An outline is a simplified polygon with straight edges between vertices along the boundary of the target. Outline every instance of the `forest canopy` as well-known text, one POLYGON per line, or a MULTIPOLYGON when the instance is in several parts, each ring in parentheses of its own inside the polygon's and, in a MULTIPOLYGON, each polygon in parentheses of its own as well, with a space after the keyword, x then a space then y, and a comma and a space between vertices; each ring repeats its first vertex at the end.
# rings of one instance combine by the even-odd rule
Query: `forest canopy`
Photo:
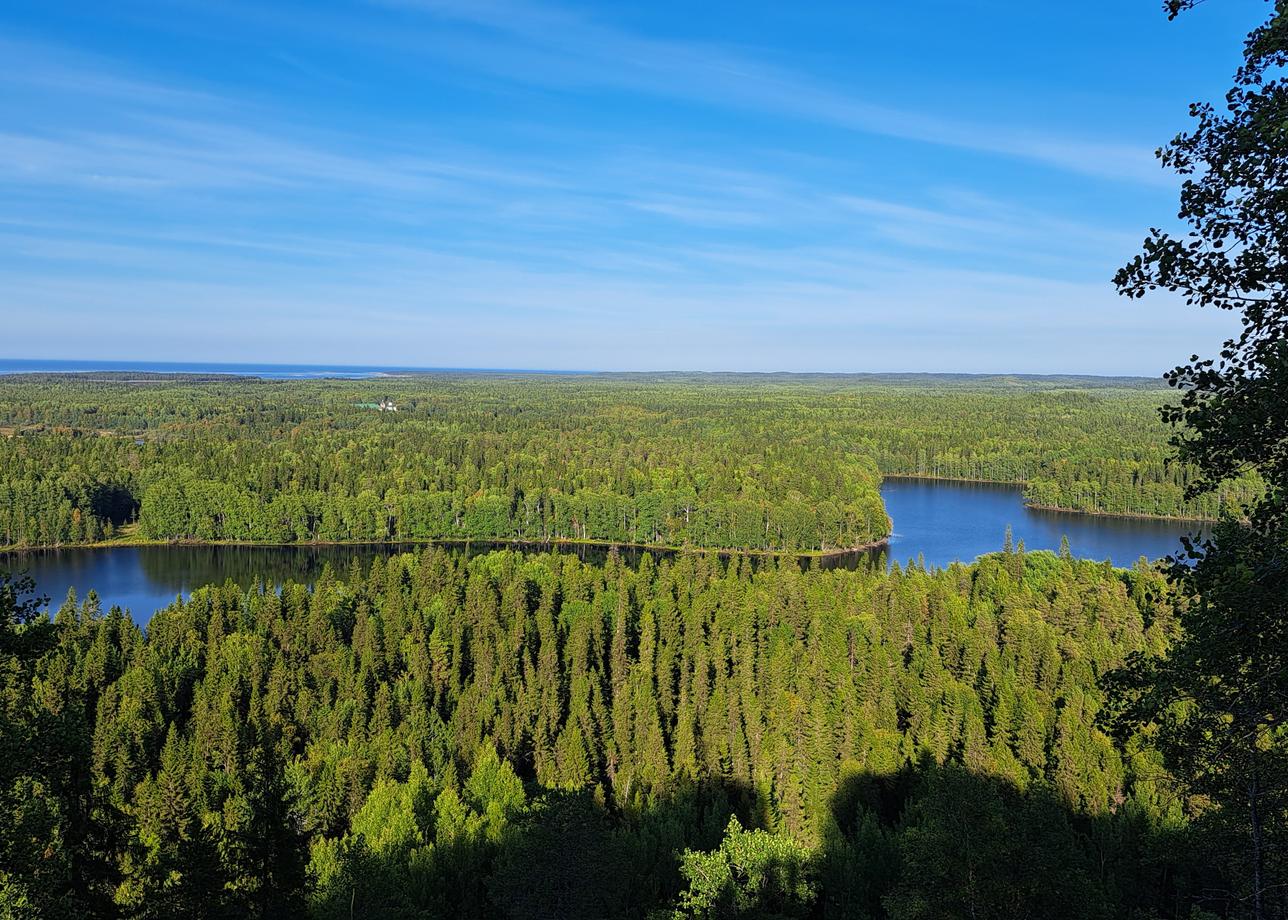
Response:
POLYGON ((834 571, 702 554, 589 564, 568 555, 467 554, 436 547, 272 591, 210 586, 156 614, 145 633, 92 595, 4 635, 27 643, 7 658, 0 834, 0 897, 37 917, 700 917, 1183 916, 1213 870, 1189 836, 1204 819, 1202 805, 1177 793, 1144 731, 1118 744, 1096 726, 1106 698, 1097 681, 1133 654, 1158 655, 1175 632, 1166 586, 1158 572, 1013 550, 940 571, 834 571))
POLYGON ((0 384, 0 547, 81 543, 121 537, 164 541, 329 542, 454 540, 572 541, 822 553, 880 542, 890 530, 878 490, 882 474, 1019 482, 1032 504, 1091 512, 1212 518, 1255 495, 1255 481, 1245 477, 1204 496, 1186 496, 1192 470, 1168 460, 1167 434, 1156 414, 1164 392, 1142 381, 1034 378, 676 375, 557 375, 441 374, 359 381, 288 381, 136 375, 16 376, 0 384))

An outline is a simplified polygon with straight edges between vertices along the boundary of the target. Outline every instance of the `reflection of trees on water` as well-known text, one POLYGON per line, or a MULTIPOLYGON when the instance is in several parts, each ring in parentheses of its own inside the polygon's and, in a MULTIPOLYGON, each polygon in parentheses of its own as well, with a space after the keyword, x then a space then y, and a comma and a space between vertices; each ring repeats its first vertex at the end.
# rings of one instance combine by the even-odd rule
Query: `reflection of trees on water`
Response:
MULTIPOLYGON (((201 546, 185 545, 95 548, 67 548, 0 555, 0 570, 29 571, 57 608, 70 584, 81 598, 93 588, 109 603, 132 604, 140 614, 153 602, 162 605, 205 584, 222 584, 229 579, 246 590, 260 583, 277 588, 287 582, 313 583, 328 563, 336 576, 344 580, 355 563, 368 571, 373 559, 416 549, 413 545, 369 544, 338 546, 201 546)), ((563 544, 515 546, 502 543, 443 544, 445 552, 472 556, 503 548, 571 554, 590 564, 602 565, 615 550, 627 564, 635 566, 646 551, 637 548, 563 544)), ((820 558, 798 557, 801 569, 853 569, 868 565, 885 566, 885 553, 876 551, 841 554, 820 558)), ((752 556, 746 562, 754 569, 779 565, 776 557, 752 556)), ((658 560, 677 555, 677 551, 648 551, 658 560)))
POLYGON ((141 573, 153 587, 178 593, 208 584, 221 584, 230 579, 244 589, 261 583, 275 587, 289 581, 312 583, 328 563, 338 576, 347 572, 356 560, 365 570, 373 559, 386 557, 405 549, 394 545, 370 545, 366 546, 286 547, 207 546, 172 546, 140 547, 137 552, 141 573))
MULTIPOLYGON (((338 579, 347 582, 355 564, 366 574, 374 559, 425 547, 405 544, 369 544, 338 546, 80 546, 76 548, 32 550, 0 554, 0 571, 29 572, 53 609, 59 609, 70 588, 82 599, 93 589, 104 609, 115 606, 127 609, 139 625, 147 624, 155 611, 205 585, 221 585, 230 580, 245 591, 262 584, 274 590, 291 581, 311 586, 328 563, 338 579)), ((522 545, 475 542, 471 544, 442 544, 445 552, 468 557, 506 548, 534 553, 568 553, 595 567, 602 565, 615 550, 627 565, 634 567, 647 551, 659 562, 684 552, 569 544, 522 545)), ((803 572, 812 568, 857 568, 870 565, 885 571, 885 553, 848 553, 824 558, 794 557, 803 572)), ((742 562, 753 571, 781 566, 782 559, 753 554, 742 562)))
POLYGON ((862 568, 872 568, 883 571, 888 564, 888 550, 882 547, 867 550, 859 550, 810 559, 805 558, 803 567, 825 570, 839 570, 856 571, 862 568))
MULTIPOLYGON (((255 547, 251 546, 160 546, 140 547, 137 551, 140 571, 153 588, 178 592, 213 583, 221 584, 230 579, 244 589, 261 583, 278 586, 289 581, 312 583, 328 564, 337 576, 343 578, 356 562, 365 570, 370 568, 371 560, 418 549, 413 545, 389 544, 255 547)), ((570 552, 586 562, 603 563, 611 550, 605 547, 583 546, 533 546, 530 550, 570 552)), ((502 548, 501 544, 474 543, 466 545, 444 544, 445 552, 472 556, 502 548)), ((628 562, 636 562, 640 552, 621 550, 621 556, 628 562)))
MULTIPOLYGON (((231 581, 246 590, 261 583, 274 589, 288 582, 312 584, 328 564, 339 579, 346 580, 355 563, 366 572, 374 559, 417 549, 414 545, 371 544, 338 546, 205 546, 183 545, 131 547, 71 548, 0 554, 0 571, 30 572, 56 609, 70 585, 81 598, 91 589, 97 591, 104 603, 130 607, 138 622, 146 622, 152 611, 201 586, 231 581)), ((454 555, 472 556, 507 547, 526 551, 568 553, 592 565, 602 565, 615 550, 628 565, 636 566, 646 551, 637 548, 563 544, 518 546, 491 543, 443 544, 443 550, 454 555)), ((869 565, 885 568, 884 552, 859 552, 819 558, 797 557, 801 569, 853 569, 869 565)), ((744 562, 754 570, 781 564, 776 557, 750 556, 744 562)), ((648 551, 659 561, 682 551, 648 551)))
MULTIPOLYGON (((291 581, 311 584, 328 564, 337 576, 343 578, 356 562, 366 571, 374 559, 414 550, 416 546, 395 544, 366 544, 362 545, 257 547, 247 546, 159 546, 141 547, 136 550, 139 568, 152 587, 167 592, 180 593, 207 584, 221 584, 230 579, 244 589, 262 583, 277 587, 291 581)), ((633 547, 617 548, 583 545, 553 544, 520 547, 526 551, 570 553, 587 563, 602 564, 614 550, 630 565, 636 564, 645 551, 633 547)), ((882 553, 857 552, 815 559, 801 558, 801 568, 845 569, 854 570, 860 566, 885 562, 882 553)), ((465 545, 443 545, 446 552, 473 556, 514 545, 486 543, 473 543, 465 545)), ((750 557, 753 567, 773 563, 772 557, 750 557)), ((652 551, 655 557, 674 556, 674 551, 652 551)), ((68 552, 68 564, 74 564, 75 552, 68 552)))

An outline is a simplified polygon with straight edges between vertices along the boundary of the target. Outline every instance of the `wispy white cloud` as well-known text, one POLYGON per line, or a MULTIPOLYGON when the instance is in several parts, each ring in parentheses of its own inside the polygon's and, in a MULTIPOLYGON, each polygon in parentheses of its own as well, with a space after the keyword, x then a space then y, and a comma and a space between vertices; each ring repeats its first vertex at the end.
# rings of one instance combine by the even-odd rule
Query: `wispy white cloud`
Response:
POLYGON ((81 51, 72 51, 62 46, 28 38, 21 39, 0 35, 0 59, 6 63, 0 70, 0 85, 8 85, 15 91, 22 89, 116 102, 144 108, 206 107, 220 102, 218 95, 197 89, 166 84, 158 80, 124 74, 113 60, 81 51))
POLYGON ((785 119, 815 121, 866 133, 1030 161, 1064 171, 1131 182, 1159 184, 1166 181, 1153 156, 1153 146, 1129 141, 1052 134, 1005 122, 964 121, 944 114, 903 110, 870 101, 859 91, 841 88, 764 61, 742 51, 709 44, 651 38, 603 24, 558 6, 515 0, 375 0, 382 6, 416 10, 437 18, 476 26, 508 41, 467 58, 474 67, 488 67, 529 83, 615 87, 704 103, 770 112, 785 119))
MULTIPOLYGON (((793 146, 787 131, 769 148, 703 144, 700 126, 642 138, 583 123, 549 144, 558 127, 514 120, 504 144, 454 125, 401 124, 390 118, 312 120, 300 111, 59 48, 5 39, 0 48, 31 67, 0 74, 0 183, 0 289, 12 341, 52 341, 47 318, 57 316, 58 340, 85 353, 123 341, 208 358, 280 359, 284 340, 318 360, 459 366, 504 363, 546 367, 891 370, 1143 370, 1178 352, 1169 332, 1138 335, 1158 314, 1122 306, 1105 284, 1110 261, 1136 241, 1108 219, 1069 216, 938 177, 909 187, 852 166, 839 152, 793 146), (1091 354, 1060 347, 1068 365, 1038 367, 1053 349, 1023 350, 1034 339, 1086 343, 1090 328, 1107 343, 1091 354)), ((373 45, 463 58, 460 67, 514 78, 518 85, 624 90, 808 121, 959 151, 1024 160, 1089 177, 1138 180, 1134 148, 1114 142, 1076 142, 871 105, 852 92, 763 61, 745 50, 642 37, 555 7, 515 3, 417 3, 412 19, 466 38, 424 51, 414 26, 401 35, 386 25, 354 31, 373 45)), ((1217 329, 1206 317, 1172 338, 1217 329)))
MULTIPOLYGON (((205 279, 180 261, 172 276, 151 271, 146 248, 132 256, 117 249, 89 254, 111 260, 113 274, 64 277, 18 269, 0 270, 0 278, 10 302, 20 306, 10 332, 19 338, 37 335, 41 316, 59 315, 68 338, 109 336, 121 322, 149 324, 148 342, 185 341, 184 354, 216 358, 232 353, 251 359, 271 359, 273 342, 286 335, 318 360, 449 366, 496 365, 496 354, 527 355, 527 367, 893 370, 917 367, 967 371, 1140 371, 1143 360, 1162 368, 1183 340, 1193 346, 1196 330, 1162 322, 1176 306, 1162 303, 1125 311, 1103 286, 970 270, 924 270, 912 289, 900 260, 851 266, 840 252, 799 252, 728 281, 598 273, 562 264, 539 268, 429 251, 373 249, 330 271, 279 274, 268 280, 244 272, 205 279), (1029 354, 1018 348, 1001 361, 987 344, 1000 338, 1039 346, 1029 354), (1098 347, 1080 352, 1068 343, 1084 341, 1087 327, 1096 329, 1098 347), (601 330, 614 328, 620 348, 604 350, 601 330), (331 331, 337 322, 346 325, 342 341, 331 331)), ((1211 316, 1201 329, 1214 344, 1225 331, 1222 316, 1211 316)))

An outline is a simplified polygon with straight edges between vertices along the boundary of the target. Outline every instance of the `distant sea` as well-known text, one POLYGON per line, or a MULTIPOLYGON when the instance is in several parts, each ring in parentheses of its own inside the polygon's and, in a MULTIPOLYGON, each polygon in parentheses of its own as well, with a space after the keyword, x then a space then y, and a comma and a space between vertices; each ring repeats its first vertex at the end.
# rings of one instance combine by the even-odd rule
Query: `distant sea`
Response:
POLYGON ((629 379, 703 380, 733 382, 744 380, 800 381, 831 381, 848 384, 865 382, 904 387, 920 387, 930 385, 1003 387, 1008 388, 1102 388, 1165 389, 1160 378, 1061 374, 1047 375, 1026 374, 794 372, 682 371, 613 371, 517 368, 426 367, 302 364, 22 359, 0 359, 0 376, 20 374, 122 373, 229 375, 277 379, 364 379, 435 374, 611 376, 629 379))
POLYGON ((280 379, 336 378, 356 379, 447 372, 554 374, 581 374, 585 371, 565 371, 456 368, 392 367, 323 365, 125 361, 83 360, 0 359, 0 375, 36 373, 50 374, 67 373, 132 373, 181 374, 218 374, 280 379))

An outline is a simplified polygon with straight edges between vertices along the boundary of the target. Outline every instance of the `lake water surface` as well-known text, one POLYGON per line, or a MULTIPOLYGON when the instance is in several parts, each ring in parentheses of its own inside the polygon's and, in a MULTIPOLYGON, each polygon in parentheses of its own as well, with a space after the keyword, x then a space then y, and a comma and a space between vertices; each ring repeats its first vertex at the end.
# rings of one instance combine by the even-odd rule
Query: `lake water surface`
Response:
MULTIPOLYGON (((368 568, 372 559, 423 547, 398 544, 337 546, 195 546, 191 545, 44 549, 0 555, 0 570, 25 571, 35 580, 38 593, 48 597, 54 610, 62 603, 70 587, 82 599, 91 588, 97 592, 105 610, 114 604, 129 610, 137 623, 145 623, 154 612, 204 585, 230 580, 246 589, 261 582, 277 587, 291 580, 311 584, 327 563, 341 579, 355 561, 368 568)), ((589 559, 602 558, 608 550, 597 547, 568 547, 564 550, 589 559)), ((451 547, 454 551, 472 553, 485 552, 495 547, 489 543, 451 547)))
MULTIPOLYGON (((882 486, 882 495, 895 524, 888 557, 902 563, 919 556, 932 567, 967 561, 1002 548, 1006 526, 1031 549, 1057 549, 1066 534, 1075 555, 1129 566, 1141 556, 1159 558, 1177 550, 1179 537, 1198 526, 1184 522, 1115 518, 1037 511, 1025 507, 1017 487, 939 481, 890 479, 882 486)), ((202 585, 230 580, 249 588, 261 580, 274 586, 290 580, 311 582, 327 562, 340 575, 356 560, 366 566, 373 557, 403 551, 410 547, 388 546, 288 547, 170 546, 59 549, 0 555, 0 570, 28 571, 56 608, 72 587, 81 598, 91 589, 97 591, 105 609, 114 604, 130 610, 136 622, 144 623, 157 610, 202 585)), ((824 565, 880 564, 883 554, 855 554, 824 561, 824 565)), ((581 547, 563 549, 588 559, 603 559, 606 549, 581 547)), ((486 544, 458 550, 473 553, 492 548, 486 544)))
POLYGON ((918 479, 887 479, 882 486, 882 496, 894 524, 889 555, 900 562, 922 555, 928 565, 944 567, 954 561, 968 562, 983 554, 1002 549, 1007 526, 1012 528, 1014 541, 1024 540, 1027 549, 1057 550, 1066 535, 1073 555, 1098 560, 1110 559, 1116 565, 1129 568, 1141 555, 1153 560, 1180 550, 1179 538, 1203 526, 1199 522, 1100 516, 1035 510, 1024 506, 1021 489, 1017 486, 918 479))

